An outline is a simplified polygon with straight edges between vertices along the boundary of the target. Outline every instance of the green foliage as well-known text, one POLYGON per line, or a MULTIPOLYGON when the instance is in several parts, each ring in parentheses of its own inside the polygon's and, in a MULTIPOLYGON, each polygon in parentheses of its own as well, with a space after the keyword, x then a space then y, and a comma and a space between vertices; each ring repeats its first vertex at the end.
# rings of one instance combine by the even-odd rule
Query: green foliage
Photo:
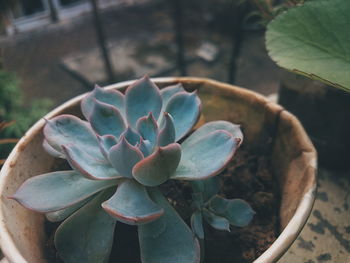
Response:
MULTIPOLYGON (((0 131, 0 138, 4 139, 11 138, 20 138, 29 127, 46 113, 53 103, 49 99, 34 100, 31 106, 23 106, 23 97, 21 91, 18 87, 19 85, 19 81, 14 75, 0 69, 0 121, 10 122, 11 121, 15 121, 13 124, 0 131)), ((15 144, 11 142, 12 143, 0 144, 0 159, 5 159, 15 144)))
POLYGON ((301 6, 295 7, 280 15, 268 25, 268 29, 266 35, 266 44, 269 54, 278 65, 292 71, 324 82, 329 85, 348 91, 350 91, 350 32, 349 28, 350 20, 350 1, 338 0, 321 0, 319 1, 310 1, 301 6))
POLYGON ((20 138, 29 127, 36 121, 45 115, 45 114, 52 105, 52 103, 49 99, 34 100, 30 106, 24 106, 22 93, 18 86, 19 86, 19 80, 13 74, 0 70, 0 119, 7 121, 15 120, 17 122, 3 131, 0 135, 1 137, 6 138, 11 137, 20 138))

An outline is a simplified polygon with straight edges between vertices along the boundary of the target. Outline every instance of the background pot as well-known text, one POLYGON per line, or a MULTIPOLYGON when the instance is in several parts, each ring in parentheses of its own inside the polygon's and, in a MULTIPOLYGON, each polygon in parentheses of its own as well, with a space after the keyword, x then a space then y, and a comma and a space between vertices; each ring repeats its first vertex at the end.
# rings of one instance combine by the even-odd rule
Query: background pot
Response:
MULTIPOLYGON (((303 227, 310 213, 315 198, 316 182, 316 152, 298 120, 280 106, 269 101, 259 94, 230 85, 206 79, 196 78, 158 78, 153 80, 161 87, 181 82, 187 90, 197 90, 203 104, 203 116, 206 122, 220 119, 242 124, 246 147, 251 147, 258 150, 260 146, 266 143, 267 138, 273 136, 273 145, 271 153, 273 171, 279 183, 281 198, 280 220, 281 234, 271 247, 255 261, 256 263, 267 262, 276 262, 290 246, 296 238, 303 227)), ((44 217, 28 210, 6 197, 14 193, 21 183, 30 177, 50 171, 55 164, 56 160, 47 154, 41 146, 43 138, 42 129, 45 124, 44 120, 40 120, 30 129, 16 146, 4 165, 0 175, 0 192, 1 196, 0 217, 0 245, 6 257, 10 262, 19 263, 41 263, 46 262, 45 257, 44 244, 47 238, 44 233, 44 217)), ((81 115, 79 105, 82 95, 71 100, 49 113, 46 118, 66 113, 81 115)), ((106 87, 123 89, 132 82, 128 81, 106 87)))
POLYGON ((315 146, 319 155, 319 162, 320 166, 337 170, 350 168, 350 97, 350 93, 330 87, 320 82, 289 72, 285 72, 282 78, 279 93, 279 103, 289 111, 298 117, 315 146))

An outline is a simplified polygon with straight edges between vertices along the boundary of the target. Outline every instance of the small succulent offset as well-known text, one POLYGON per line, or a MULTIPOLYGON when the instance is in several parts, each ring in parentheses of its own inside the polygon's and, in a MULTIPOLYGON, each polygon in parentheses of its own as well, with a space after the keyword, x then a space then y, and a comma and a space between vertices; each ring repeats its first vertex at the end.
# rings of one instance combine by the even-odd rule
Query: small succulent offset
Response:
POLYGON ((243 137, 239 126, 226 121, 217 121, 206 123, 187 137, 199 119, 201 104, 196 92, 186 92, 181 84, 166 87, 161 90, 148 78, 144 77, 127 88, 124 94, 120 91, 103 89, 98 86, 81 101, 81 110, 87 121, 71 115, 61 115, 48 120, 44 128, 44 147, 49 154, 67 160, 73 170, 52 172, 33 177, 24 182, 12 197, 24 206, 38 212, 45 213, 48 220, 55 222, 63 221, 55 232, 54 241, 57 251, 64 262, 85 263, 108 262, 113 240, 121 238, 115 230, 116 220, 131 225, 137 224, 142 262, 147 263, 169 263, 173 262, 192 263, 200 261, 200 248, 197 237, 204 238, 201 215, 214 227, 220 225, 216 220, 225 220, 226 225, 215 228, 229 230, 228 224, 245 225, 250 222, 253 212, 249 205, 241 200, 227 200, 217 195, 217 190, 208 193, 211 183, 211 178, 221 172, 232 158, 236 150, 241 144, 243 137), (195 210, 192 219, 192 227, 195 235, 160 191, 158 186, 169 180, 193 180, 195 210))

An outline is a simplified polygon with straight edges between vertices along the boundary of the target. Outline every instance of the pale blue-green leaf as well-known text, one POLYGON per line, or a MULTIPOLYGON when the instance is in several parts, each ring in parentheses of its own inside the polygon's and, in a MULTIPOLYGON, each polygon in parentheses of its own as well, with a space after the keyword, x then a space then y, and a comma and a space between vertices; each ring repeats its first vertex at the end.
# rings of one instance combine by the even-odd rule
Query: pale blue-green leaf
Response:
POLYGON ((179 144, 175 143, 168 145, 164 147, 160 147, 152 154, 135 165, 132 171, 133 176, 137 181, 146 186, 156 186, 161 184, 165 182, 169 178, 173 175, 179 163, 181 156, 181 148, 179 144))
POLYGON ((65 155, 60 152, 56 150, 48 143, 46 139, 44 139, 43 142, 43 147, 47 153, 48 153, 52 156, 57 158, 61 158, 65 159, 65 155))
POLYGON ((101 152, 106 159, 108 160, 108 155, 110 148, 117 144, 117 139, 112 135, 107 135, 101 136, 97 135, 101 152))
POLYGON ((81 107, 83 115, 84 115, 87 120, 89 119, 94 106, 96 100, 113 106, 119 110, 122 115, 124 115, 125 109, 124 95, 119 91, 117 90, 107 90, 98 86, 99 85, 95 85, 95 89, 84 97, 81 103, 81 107))
POLYGON ((162 97, 163 101, 163 108, 165 108, 171 97, 177 93, 185 91, 181 83, 179 83, 174 85, 168 86, 160 90, 160 93, 162 97))
POLYGON ((76 146, 84 149, 95 156, 101 156, 98 141, 94 132, 88 122, 82 120, 72 115, 61 115, 48 120, 44 128, 44 134, 45 138, 50 146, 56 150, 63 153, 62 145, 76 144, 76 146))
POLYGON ((230 224, 241 227, 247 226, 251 221, 255 213, 249 204, 245 201, 241 199, 226 199, 219 196, 214 196, 209 202, 209 207, 211 211, 224 217, 229 220, 230 224))
POLYGON ((203 224, 202 215, 201 211, 198 210, 194 212, 191 217, 191 226, 192 230, 199 239, 204 239, 204 233, 203 224))
POLYGON ((197 193, 201 193, 204 201, 206 201, 219 192, 220 188, 220 180, 219 176, 215 176, 207 179, 195 181, 192 181, 191 184, 194 192, 197 193))
POLYGON ((229 132, 233 137, 235 140, 240 141, 240 142, 239 146, 242 142, 243 140, 243 135, 239 125, 234 124, 230 122, 226 121, 218 120, 220 121, 215 121, 209 122, 205 124, 198 129, 193 133, 182 143, 182 147, 186 148, 187 147, 191 147, 191 145, 195 145, 197 142, 201 140, 209 134, 215 131, 222 130, 229 132))
POLYGON ((140 142, 141 137, 139 133, 130 127, 126 127, 128 128, 122 133, 122 135, 128 142, 130 144, 134 146, 138 143, 140 142))
POLYGON ((127 224, 133 225, 144 224, 155 220, 164 214, 164 210, 157 204, 151 200, 144 186, 132 179, 126 179, 120 183, 115 194, 108 200, 102 204, 102 207, 111 215, 120 221, 127 224))
POLYGON ((150 155, 152 151, 153 148, 151 144, 148 140, 145 140, 141 138, 140 142, 137 146, 143 154, 144 157, 146 157, 150 155))
POLYGON ((121 138, 118 144, 112 147, 109 152, 109 158, 110 162, 120 175, 124 177, 132 178, 132 170, 135 164, 139 162, 139 161, 143 159, 143 155, 141 151, 136 147, 127 142, 127 141, 124 136, 121 136, 121 138))
POLYGON ((197 122, 199 118, 200 114, 201 102, 196 93, 196 92, 191 93, 185 92, 180 92, 172 96, 167 105, 164 112, 168 112, 173 117, 174 123, 175 128, 176 140, 177 141, 184 137, 193 127, 197 122))
POLYGON ((266 44, 269 54, 278 65, 292 71, 324 82, 335 87, 350 91, 350 32, 349 28, 350 20, 350 1, 346 0, 319 0, 317 1, 308 1, 307 3, 292 8, 276 17, 267 27, 266 40, 266 44))
POLYGON ((44 213, 63 209, 73 205, 87 198, 104 189, 117 184, 118 180, 90 180, 79 174, 74 171, 60 171, 39 175, 31 178, 25 181, 11 198, 16 200, 29 209, 44 213))
POLYGON ((98 195, 91 201, 72 215, 61 224, 56 231, 54 241, 58 253, 65 263, 108 263, 112 247, 114 236, 116 220, 109 215, 102 209, 101 204, 104 201, 113 193, 112 190, 108 189, 98 195))
POLYGON ((138 226, 139 242, 140 244, 142 263, 197 263, 200 261, 200 250, 198 241, 194 236, 191 230, 174 209, 163 196, 157 188, 152 188, 150 191, 151 198, 163 208, 165 212, 163 216, 156 220, 150 223, 138 226))
POLYGON ((160 131, 158 135, 158 146, 162 147, 175 142, 175 138, 176 138, 175 134, 175 130, 174 121, 172 117, 169 113, 165 112, 164 113, 163 122, 164 122, 162 126, 161 124, 162 129, 160 131))
POLYGON ((145 76, 127 88, 125 97, 126 101, 126 113, 128 122, 132 127, 136 127, 136 122, 140 117, 147 116, 151 111, 155 119, 158 119, 162 106, 162 99, 160 94, 159 89, 149 78, 145 76))
POLYGON ((153 148, 156 145, 158 132, 158 126, 156 121, 154 118, 152 113, 149 113, 147 117, 145 116, 141 118, 137 121, 136 128, 139 133, 140 133, 144 140, 148 140, 153 148))
POLYGON ((118 139, 124 131, 126 127, 124 120, 121 114, 117 108, 108 104, 97 101, 96 102, 90 116, 89 121, 92 127, 96 133, 102 136, 105 135, 113 135, 118 139))
POLYGON ((58 222, 62 221, 68 217, 91 200, 96 196, 91 196, 71 206, 61 210, 50 212, 46 213, 45 215, 48 221, 53 222, 58 222))
POLYGON ((221 172, 232 158, 239 144, 233 137, 231 134, 226 131, 220 130, 211 133, 204 137, 195 144, 186 147, 182 146, 182 156, 178 168, 172 178, 172 179, 195 180, 199 180, 206 179, 212 176, 214 176, 221 172))
POLYGON ((206 209, 203 209, 203 215, 207 223, 217 230, 223 230, 231 232, 230 231, 230 222, 225 217, 219 216, 206 209))
POLYGON ((85 176, 90 179, 97 180, 116 179, 122 177, 111 165, 106 159, 97 159, 93 156, 77 147, 74 145, 67 145, 63 147, 64 151, 66 155, 67 160, 72 168, 85 176))

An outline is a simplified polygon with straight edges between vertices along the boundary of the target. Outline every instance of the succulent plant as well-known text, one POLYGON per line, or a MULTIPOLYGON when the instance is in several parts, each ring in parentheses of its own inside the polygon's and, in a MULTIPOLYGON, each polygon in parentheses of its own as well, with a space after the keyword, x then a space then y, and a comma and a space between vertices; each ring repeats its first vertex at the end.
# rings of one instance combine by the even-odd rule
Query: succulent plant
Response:
POLYGON ((255 213, 249 204, 245 201, 241 199, 228 199, 221 197, 218 193, 220 189, 220 185, 218 177, 212 177, 205 180, 192 182, 193 191, 192 195, 194 211, 191 217, 191 227, 196 236, 200 239, 204 239, 204 228, 203 219, 212 227, 218 230, 230 231, 230 225, 241 227, 247 226, 251 221, 255 213))
POLYGON ((161 90, 148 78, 144 77, 127 88, 125 93, 115 90, 107 90, 96 86, 92 92, 85 96, 81 103, 81 110, 87 121, 71 115, 61 115, 46 121, 43 146, 49 154, 67 160, 74 170, 52 172, 33 177, 24 182, 12 197, 27 208, 45 214, 49 221, 62 221, 55 234, 54 241, 59 254, 65 262, 108 262, 114 237, 116 220, 132 225, 137 225, 142 261, 146 263, 170 262, 199 262, 199 245, 196 237, 159 190, 158 186, 169 180, 202 180, 217 175, 232 158, 236 150, 241 144, 243 137, 239 126, 226 121, 217 121, 206 123, 189 135, 200 116, 201 104, 196 92, 186 92, 181 84, 166 87, 161 90))

